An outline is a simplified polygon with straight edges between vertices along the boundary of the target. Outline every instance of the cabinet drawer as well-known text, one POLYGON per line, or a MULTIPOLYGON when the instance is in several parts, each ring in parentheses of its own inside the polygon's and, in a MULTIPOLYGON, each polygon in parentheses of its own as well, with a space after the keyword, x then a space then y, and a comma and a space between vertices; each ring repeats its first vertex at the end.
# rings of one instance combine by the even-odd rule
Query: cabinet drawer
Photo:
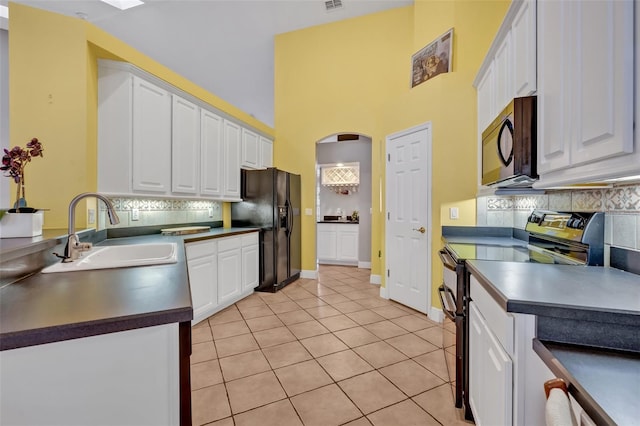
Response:
POLYGON ((253 245, 257 245, 259 240, 258 235, 258 231, 247 235, 243 235, 242 237, 241 244, 242 242, 242 247, 245 247, 253 245))
POLYGON ((488 327, 499 341, 507 353, 512 357, 514 353, 514 321, 513 317, 500 307, 500 306, 482 286, 473 275, 471 275, 470 284, 470 290, 471 298, 475 303, 478 309, 486 321, 488 327))
POLYGON ((218 251, 221 252, 241 248, 241 237, 234 236, 232 237, 227 237, 218 239, 218 251))
POLYGON ((208 241, 193 242, 185 245, 186 255, 187 259, 190 260, 210 255, 216 255, 216 248, 217 244, 215 240, 206 240, 208 241))

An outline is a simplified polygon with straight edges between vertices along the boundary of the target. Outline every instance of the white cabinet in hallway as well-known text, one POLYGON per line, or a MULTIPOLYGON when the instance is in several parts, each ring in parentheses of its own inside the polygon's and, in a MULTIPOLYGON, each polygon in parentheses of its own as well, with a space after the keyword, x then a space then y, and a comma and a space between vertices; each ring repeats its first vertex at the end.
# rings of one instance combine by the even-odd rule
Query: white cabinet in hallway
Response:
POLYGON ((578 182, 588 182, 640 173, 640 145, 633 135, 634 87, 634 2, 612 0, 585 2, 567 2, 556 0, 538 1, 538 171, 541 176, 537 187, 546 187, 578 182))
POLYGON ((258 231, 231 236, 214 238, 185 244, 188 271, 194 314, 192 324, 196 324, 201 321, 252 293, 259 283, 259 270, 258 231))
POLYGON ((359 251, 358 247, 359 239, 358 224, 344 223, 317 223, 317 255, 318 263, 326 264, 358 265, 359 251))

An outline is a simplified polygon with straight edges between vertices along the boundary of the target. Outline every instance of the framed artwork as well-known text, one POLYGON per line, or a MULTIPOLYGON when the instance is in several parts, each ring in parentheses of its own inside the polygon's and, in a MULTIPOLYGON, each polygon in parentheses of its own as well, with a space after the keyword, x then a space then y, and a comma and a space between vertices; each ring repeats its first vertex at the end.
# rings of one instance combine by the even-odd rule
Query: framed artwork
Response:
POLYGON ((437 38, 412 56, 412 65, 411 86, 412 88, 440 74, 451 72, 452 66, 452 50, 453 28, 437 38))

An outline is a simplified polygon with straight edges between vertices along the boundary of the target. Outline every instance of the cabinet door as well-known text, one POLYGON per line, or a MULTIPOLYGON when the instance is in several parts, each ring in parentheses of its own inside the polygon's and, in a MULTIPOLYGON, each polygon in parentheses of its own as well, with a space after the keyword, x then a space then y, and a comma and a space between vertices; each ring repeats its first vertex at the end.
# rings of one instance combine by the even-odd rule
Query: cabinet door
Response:
POLYGON ((570 83, 572 77, 570 73, 570 65, 575 52, 571 49, 570 30, 565 28, 571 17, 570 6, 572 2, 549 0, 537 2, 537 35, 538 57, 537 62, 538 76, 537 115, 538 172, 542 174, 552 170, 557 170, 568 167, 571 161, 570 146, 571 133, 570 129, 571 119, 570 100, 571 96, 570 83))
POLYGON ((357 227, 357 225, 338 225, 337 257, 339 261, 351 261, 358 262, 358 230, 342 229, 343 228, 348 228, 357 227))
POLYGON ((317 256, 318 260, 337 260, 337 236, 336 225, 326 224, 318 224, 317 231, 317 256))
POLYGON ((511 41, 513 49, 513 59, 512 63, 513 69, 513 86, 515 97, 527 96, 535 93, 536 89, 536 4, 535 0, 525 0, 522 4, 514 19, 511 30, 511 41))
POLYGON ((229 199, 240 199, 240 167, 241 145, 241 131, 240 126, 235 123, 225 120, 224 125, 224 180, 223 197, 229 199))
POLYGON ((168 92, 161 88, 138 77, 134 76, 133 81, 133 149, 132 168, 133 190, 138 191, 158 193, 168 193, 170 188, 171 164, 171 99, 168 92))
POLYGON ((241 264, 242 260, 241 255, 241 250, 239 247, 234 249, 218 252, 218 304, 221 305, 238 296, 241 292, 242 268, 241 264))
POLYGON ((632 1, 607 0, 599 1, 569 2, 573 10, 572 15, 575 27, 569 34, 575 34, 572 79, 575 94, 571 97, 573 110, 576 117, 575 132, 573 140, 572 165, 582 164, 633 151, 633 68, 634 6, 632 1))
POLYGON ((260 152, 259 137, 256 133, 244 128, 242 130, 242 156, 241 165, 243 168, 256 169, 260 167, 260 160, 259 156, 260 152))
POLYGON ((242 247, 242 291, 247 291, 253 289, 259 285, 259 256, 258 245, 249 245, 251 246, 242 247))
POLYGON ((511 100, 513 98, 514 92, 512 80, 513 76, 512 69, 512 55, 511 34, 508 32, 496 52, 494 61, 495 85, 495 105, 493 109, 496 114, 503 110, 511 100))
POLYGON ((217 260, 215 255, 205 256, 187 262, 193 308, 194 322, 198 322, 201 319, 206 318, 209 314, 217 306, 217 260))
POLYGON ((513 421, 512 411, 513 407, 513 362, 492 333, 474 302, 470 302, 469 319, 469 369, 470 403, 476 423, 480 425, 511 425, 513 421))
POLYGON ((494 80, 493 63, 487 69, 485 74, 478 84, 477 89, 478 119, 478 131, 480 135, 492 121, 494 119, 497 112, 494 108, 495 103, 494 98, 494 80))
POLYGON ((172 110, 172 167, 171 171, 172 191, 177 193, 194 194, 198 194, 198 187, 200 147, 200 112, 198 107, 194 104, 176 95, 173 95, 172 110))
POLYGON ((261 162, 261 167, 266 168, 273 167, 273 141, 260 135, 260 142, 261 156, 260 154, 261 162))
POLYGON ((220 197, 223 192, 223 161, 224 152, 223 147, 223 119, 217 115, 209 111, 202 109, 200 117, 200 127, 201 131, 200 136, 201 143, 200 166, 201 173, 200 192, 203 195, 207 195, 215 197, 220 197))

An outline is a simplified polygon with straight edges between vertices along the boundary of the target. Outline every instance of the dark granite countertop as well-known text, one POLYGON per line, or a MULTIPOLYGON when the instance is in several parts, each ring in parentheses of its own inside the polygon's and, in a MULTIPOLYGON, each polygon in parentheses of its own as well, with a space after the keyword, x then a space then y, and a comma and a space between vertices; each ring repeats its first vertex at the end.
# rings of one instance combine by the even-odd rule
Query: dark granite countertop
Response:
POLYGON ((599 425, 636 425, 640 416, 640 356, 634 354, 548 342, 544 342, 534 339, 533 348, 543 361, 556 376, 561 378, 566 382, 571 394, 595 423, 599 425))
POLYGON ((466 264, 471 272, 498 303, 508 312, 563 317, 593 321, 620 322, 640 327, 640 276, 612 268, 589 266, 579 266, 514 262, 503 262, 476 260, 467 260, 466 264))
POLYGON ((0 289, 0 350, 5 350, 169 323, 191 321, 193 314, 183 243, 259 231, 254 228, 215 228, 206 233, 181 236, 165 236, 158 234, 105 240, 98 245, 114 245, 156 242, 178 242, 178 263, 172 264, 46 274, 38 273, 8 285, 0 289))

